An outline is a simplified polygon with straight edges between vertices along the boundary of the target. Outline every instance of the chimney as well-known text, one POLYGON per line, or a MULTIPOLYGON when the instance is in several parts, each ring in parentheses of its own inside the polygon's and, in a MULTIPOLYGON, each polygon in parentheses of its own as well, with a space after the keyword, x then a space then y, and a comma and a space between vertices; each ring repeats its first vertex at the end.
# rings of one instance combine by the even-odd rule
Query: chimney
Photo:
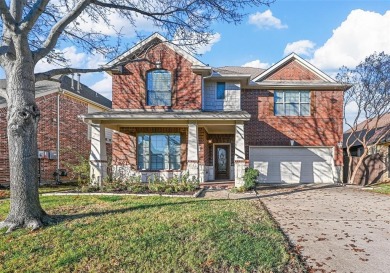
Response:
POLYGON ((80 81, 81 75, 79 72, 77 75, 78 79, 77 86, 77 92, 80 93, 81 89, 81 85, 80 81))
POLYGON ((72 72, 71 85, 71 89, 74 90, 74 75, 72 72))

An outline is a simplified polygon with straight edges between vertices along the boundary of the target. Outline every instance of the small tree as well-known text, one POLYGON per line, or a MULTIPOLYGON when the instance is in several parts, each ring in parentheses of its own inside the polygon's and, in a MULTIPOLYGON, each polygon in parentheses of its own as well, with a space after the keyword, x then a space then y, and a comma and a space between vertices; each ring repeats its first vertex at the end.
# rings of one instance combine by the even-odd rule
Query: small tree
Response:
POLYGON ((390 55, 383 53, 375 53, 369 56, 354 69, 349 69, 345 67, 341 68, 340 72, 336 78, 341 82, 354 85, 350 89, 346 91, 344 98, 344 116, 345 124, 349 127, 347 141, 346 139, 347 152, 349 160, 348 173, 348 183, 353 183, 355 179, 358 170, 368 153, 369 145, 378 145, 385 135, 389 133, 390 127, 382 128, 378 126, 384 115, 388 114, 390 110, 390 55), (357 163, 357 164, 352 172, 352 158, 350 148, 357 143, 361 144, 363 148, 363 152, 357 163), (352 120, 347 119, 345 108, 351 104, 357 106, 357 110, 356 114, 352 120), (381 128, 381 136, 373 140, 369 138, 379 130, 381 128))
POLYGON ((55 49, 61 44, 74 44, 85 51, 102 53, 106 56, 117 53, 121 42, 121 30, 115 30, 115 20, 119 17, 128 21, 128 27, 137 30, 137 17, 143 17, 163 32, 169 38, 184 41, 188 44, 206 44, 212 36, 210 26, 216 20, 234 23, 242 21, 244 7, 268 4, 273 0, 160 0, 156 1, 138 0, 0 0, 0 9, 1 21, 0 30, 2 34, 0 49, 0 66, 4 69, 7 83, 5 89, 0 89, 0 95, 7 100, 7 127, 10 169, 10 185, 11 191, 10 212, 6 219, 0 223, 0 228, 8 227, 8 232, 23 226, 35 229, 41 227, 46 215, 39 202, 37 175, 37 129, 40 112, 35 100, 35 82, 42 80, 54 80, 56 75, 102 71, 110 68, 83 69, 66 67, 35 74, 34 69, 38 61, 44 58, 53 61, 62 63, 66 61, 55 49), (117 39, 113 39, 99 30, 106 26, 117 32, 117 39), (83 26, 89 21, 96 25, 93 29, 85 30, 83 26))

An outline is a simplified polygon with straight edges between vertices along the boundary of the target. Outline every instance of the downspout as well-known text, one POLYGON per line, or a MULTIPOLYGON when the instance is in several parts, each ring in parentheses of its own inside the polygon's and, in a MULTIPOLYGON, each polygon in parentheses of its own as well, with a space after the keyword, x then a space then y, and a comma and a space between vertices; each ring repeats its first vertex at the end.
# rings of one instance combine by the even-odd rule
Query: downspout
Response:
POLYGON ((59 89, 57 95, 57 141, 56 145, 57 159, 56 181, 57 185, 61 183, 60 179, 60 175, 59 171, 60 167, 60 97, 61 93, 64 94, 64 90, 60 88, 59 89))

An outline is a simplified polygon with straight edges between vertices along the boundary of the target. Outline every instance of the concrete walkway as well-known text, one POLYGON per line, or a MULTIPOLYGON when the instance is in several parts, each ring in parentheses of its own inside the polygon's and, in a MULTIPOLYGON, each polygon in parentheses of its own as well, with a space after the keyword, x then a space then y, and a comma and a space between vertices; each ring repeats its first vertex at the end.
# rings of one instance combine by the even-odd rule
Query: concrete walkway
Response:
POLYGON ((390 272, 390 197, 365 191, 358 188, 345 187, 309 185, 286 188, 263 187, 259 191, 260 197, 287 236, 298 249, 312 270, 311 272, 362 272, 367 273, 390 272))

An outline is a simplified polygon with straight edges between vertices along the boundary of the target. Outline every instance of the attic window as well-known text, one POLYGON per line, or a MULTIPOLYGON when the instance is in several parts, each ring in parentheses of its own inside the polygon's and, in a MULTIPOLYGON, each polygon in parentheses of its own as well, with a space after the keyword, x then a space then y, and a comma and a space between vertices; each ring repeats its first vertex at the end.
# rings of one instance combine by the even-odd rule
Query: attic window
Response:
POLYGON ((146 77, 147 95, 147 105, 152 106, 171 106, 171 74, 168 70, 158 69, 154 70, 148 72, 146 77))

